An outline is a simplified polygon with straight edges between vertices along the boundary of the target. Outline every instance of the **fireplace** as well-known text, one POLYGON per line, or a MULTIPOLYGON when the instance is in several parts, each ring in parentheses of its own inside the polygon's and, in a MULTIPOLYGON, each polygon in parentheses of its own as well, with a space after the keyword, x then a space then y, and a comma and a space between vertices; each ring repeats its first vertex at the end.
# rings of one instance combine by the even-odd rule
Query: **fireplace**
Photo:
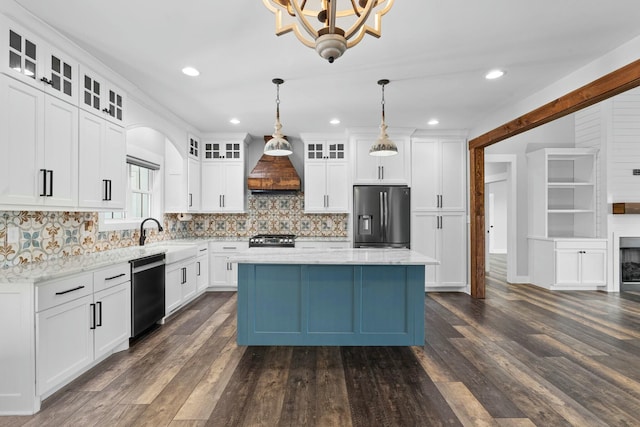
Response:
POLYGON ((640 286, 640 237, 620 237, 620 277, 621 289, 627 288, 635 285, 640 286))

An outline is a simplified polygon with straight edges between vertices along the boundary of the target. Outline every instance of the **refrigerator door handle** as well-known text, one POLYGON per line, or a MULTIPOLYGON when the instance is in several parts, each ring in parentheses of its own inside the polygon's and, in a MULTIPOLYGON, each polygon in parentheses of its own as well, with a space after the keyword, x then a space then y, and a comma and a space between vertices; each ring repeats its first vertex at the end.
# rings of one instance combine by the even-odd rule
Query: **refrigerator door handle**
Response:
POLYGON ((387 241, 388 239, 388 214, 389 216, 388 209, 388 194, 385 190, 383 198, 384 200, 384 240, 387 241))
POLYGON ((380 220, 380 232, 382 235, 383 239, 385 239, 384 232, 384 223, 384 193, 380 191, 379 195, 380 211, 379 210, 380 220))

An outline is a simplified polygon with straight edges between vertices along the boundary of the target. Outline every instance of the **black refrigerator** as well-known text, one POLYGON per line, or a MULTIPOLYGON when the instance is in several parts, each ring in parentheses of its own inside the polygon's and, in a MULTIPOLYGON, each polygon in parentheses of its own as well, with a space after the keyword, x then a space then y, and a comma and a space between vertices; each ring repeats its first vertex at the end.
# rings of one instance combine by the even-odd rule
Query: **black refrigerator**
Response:
POLYGON ((410 248, 410 187, 404 186, 356 185, 354 189, 353 199, 354 207, 353 211, 354 225, 354 248, 370 247, 391 248, 410 248))

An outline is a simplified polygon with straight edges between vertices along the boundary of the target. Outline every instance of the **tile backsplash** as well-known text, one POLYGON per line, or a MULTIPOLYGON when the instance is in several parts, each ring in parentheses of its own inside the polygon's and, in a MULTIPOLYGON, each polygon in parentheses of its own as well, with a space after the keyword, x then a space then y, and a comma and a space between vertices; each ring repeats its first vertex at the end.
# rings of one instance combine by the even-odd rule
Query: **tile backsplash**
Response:
MULTIPOLYGON (((98 212, 86 212, 0 211, 0 267, 43 261, 61 257, 80 255, 137 245, 139 237, 139 229, 108 231, 99 231, 98 212), (9 243, 8 227, 17 227, 19 243, 9 243)), ((178 214, 164 214, 164 232, 158 232, 154 227, 148 231, 148 243, 165 240, 187 238, 222 238, 227 237, 236 238, 249 237, 256 234, 293 234, 300 237, 348 237, 348 214, 307 214, 303 212, 304 198, 303 194, 291 194, 271 195, 248 195, 247 212, 242 214, 192 214, 188 221, 181 221, 178 214)))

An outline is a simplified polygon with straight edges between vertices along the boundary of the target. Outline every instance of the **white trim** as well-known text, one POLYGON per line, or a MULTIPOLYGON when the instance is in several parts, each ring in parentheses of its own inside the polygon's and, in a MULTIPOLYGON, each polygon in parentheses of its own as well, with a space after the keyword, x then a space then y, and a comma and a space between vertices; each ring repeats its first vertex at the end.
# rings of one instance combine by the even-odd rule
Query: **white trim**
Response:
POLYGON ((507 184, 507 281, 510 283, 528 283, 528 276, 517 276, 517 202, 516 198, 517 194, 517 154, 489 154, 485 156, 485 163, 507 163, 507 172, 505 173, 507 184), (526 281, 520 281, 526 277, 526 281))

